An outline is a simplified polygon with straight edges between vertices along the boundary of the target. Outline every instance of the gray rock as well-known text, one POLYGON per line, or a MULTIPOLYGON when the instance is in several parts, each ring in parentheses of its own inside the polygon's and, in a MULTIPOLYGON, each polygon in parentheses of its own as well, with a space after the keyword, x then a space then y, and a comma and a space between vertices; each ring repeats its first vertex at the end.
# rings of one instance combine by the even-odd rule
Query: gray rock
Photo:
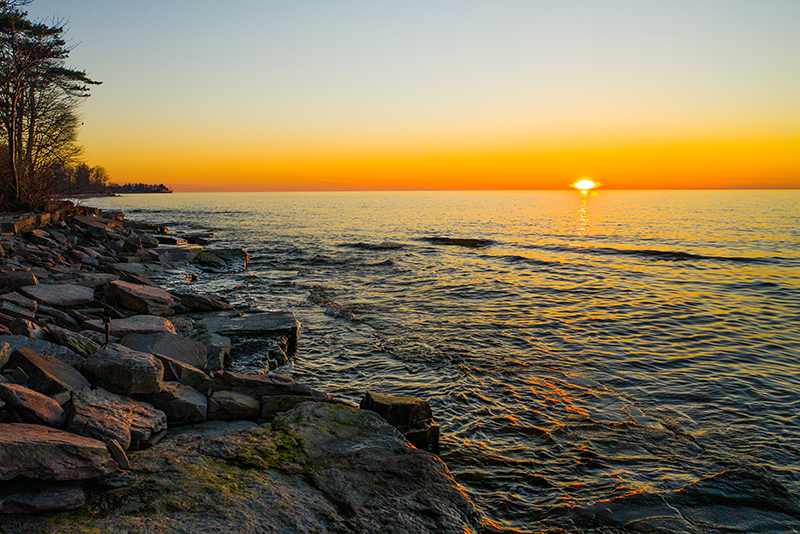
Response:
POLYGON ((207 334, 197 339, 206 346, 207 352, 207 370, 210 372, 224 369, 226 360, 229 356, 232 347, 230 338, 214 334, 207 334))
POLYGON ((206 355, 207 349, 203 343, 174 334, 162 332, 149 334, 130 334, 124 337, 119 343, 123 345, 138 351, 166 356, 197 368, 204 369, 207 364, 206 355))
POLYGON ((208 401, 205 395, 190 387, 174 382, 165 382, 161 392, 151 395, 141 396, 142 400, 149 403, 166 414, 168 424, 188 424, 202 422, 206 420, 208 401))
POLYGON ((359 408, 373 411, 377 413, 393 426, 423 424, 432 418, 432 411, 428 402, 418 398, 409 396, 393 396, 370 391, 365 394, 359 408))
POLYGON ((0 300, 3 301, 12 303, 18 306, 34 312, 37 310, 38 304, 36 300, 30 299, 23 296, 16 292, 0 295, 0 300))
POLYGON ((154 249, 161 257, 163 262, 191 262, 203 251, 203 247, 194 245, 161 245, 154 249))
POLYGON ((109 291, 111 295, 115 297, 118 304, 123 307, 142 314, 151 315, 166 315, 170 314, 174 301, 171 295, 162 289, 146 285, 135 284, 117 280, 109 283, 109 291))
POLYGON ((38 354, 46 356, 51 356, 71 366, 79 369, 83 362, 84 358, 70 349, 61 345, 42 340, 38 340, 19 335, 0 335, 0 346, 4 343, 8 343, 12 349, 30 349, 38 354))
POLYGON ((39 283, 35 275, 29 271, 5 271, 0 274, 0 287, 20 288, 21 287, 35 285, 39 283))
POLYGON ((231 421, 210 420, 205 422, 194 425, 177 427, 173 427, 168 430, 167 439, 180 435, 185 435, 214 436, 254 428, 259 428, 259 425, 252 421, 243 420, 231 421))
POLYGON ((101 388, 73 393, 73 413, 68 422, 66 428, 69 432, 107 442, 113 439, 125 450, 134 450, 154 444, 163 434, 167 427, 166 415, 149 404, 109 392, 101 388))
MULTIPOLYGON (((110 321, 109 326, 111 335, 117 338, 120 338, 133 333, 143 333, 166 332, 175 333, 175 327, 167 318, 151 315, 137 315, 123 319, 114 319, 110 321)), ((86 322, 86 327, 97 332, 101 333, 105 331, 105 324, 100 320, 91 320, 86 322)))
POLYGON ((159 354, 154 355, 160 360, 164 367, 164 382, 177 382, 191 387, 204 394, 210 393, 213 389, 213 382, 209 376, 199 369, 184 363, 159 354))
POLYGON ((91 356, 99 350, 99 345, 92 340, 78 333, 50 324, 47 328, 48 333, 60 344, 65 346, 71 349, 77 353, 85 357, 91 356))
POLYGON ((13 320, 9 328, 12 334, 19 335, 34 339, 41 340, 46 336, 46 331, 37 324, 29 320, 17 318, 13 320))
POLYGON ((107 285, 111 282, 119 279, 119 276, 109 273, 89 273, 81 275, 83 276, 77 283, 80 285, 96 289, 107 285))
POLYGON ((112 456, 119 466, 120 468, 125 470, 130 469, 130 463, 125 451, 119 443, 114 439, 112 439, 107 442, 107 448, 112 456))
POLYGON ((431 408, 428 402, 415 397, 405 396, 391 396, 371 391, 366 393, 359 408, 376 412, 385 420, 400 431, 409 442, 416 447, 438 453, 440 432, 439 425, 433 421, 431 408))
POLYGON ((36 514, 60 512, 76 509, 85 503, 85 495, 79 482, 44 482, 40 481, 32 482, 15 481, 4 485, 0 490, 0 514, 36 514))
POLYGON ((117 465, 108 452, 105 445, 99 441, 43 426, 27 424, 0 424, 0 480, 9 480, 19 477, 41 480, 81 480, 99 477, 116 470, 117 465))
POLYGON ((115 343, 110 343, 85 360, 83 370, 92 378, 93 383, 115 393, 126 395, 137 394, 152 394, 161 391, 164 369, 163 365, 156 357, 151 354, 136 351, 115 343))
POLYGON ((24 419, 33 423, 60 428, 66 423, 66 414, 60 405, 54 400, 31 389, 15 384, 0 384, 0 399, 4 401, 24 419))
POLYGON ((313 398, 308 396, 288 395, 274 395, 262 397, 260 418, 267 421, 272 421, 277 415, 288 411, 296 407, 303 402, 315 402, 313 398))
POLYGON ((24 295, 46 305, 53 306, 68 307, 81 305, 89 303, 94 300, 94 290, 88 287, 72 284, 39 284, 21 287, 19 291, 24 295))
POLYGON ((207 416, 208 420, 224 420, 228 421, 239 420, 256 420, 260 415, 261 407, 260 403, 256 398, 240 393, 229 391, 216 391, 208 400, 208 412, 207 416))
POLYGON ((11 368, 19 368, 28 375, 27 386, 45 395, 57 394, 63 391, 73 391, 90 388, 90 384, 83 375, 71 366, 54 357, 43 354, 39 354, 29 349, 17 349, 12 352, 7 365, 11 368))
POLYGON ((11 317, 18 318, 30 321, 35 321, 35 315, 33 311, 27 308, 20 306, 13 302, 2 300, 0 300, 0 313, 7 315, 11 317))
POLYGON ((193 312, 220 311, 228 311, 234 309, 230 304, 221 299, 206 295, 184 292, 177 292, 176 295, 179 299, 182 306, 193 312))
POLYGON ((255 398, 259 398, 270 395, 294 395, 314 397, 324 400, 333 399, 329 395, 315 390, 306 385, 297 383, 291 378, 283 375, 273 374, 248 375, 229 371, 216 371, 213 377, 213 383, 214 391, 234 391, 249 395, 255 398))
POLYGON ((295 352, 297 341, 297 333, 300 325, 292 312, 280 311, 270 311, 250 315, 232 317, 219 314, 202 319, 199 323, 208 333, 234 337, 249 336, 282 336, 286 338, 286 353, 290 356, 295 352))
POLYGON ((224 269, 227 265, 225 261, 214 253, 204 250, 197 255, 193 260, 193 263, 208 267, 220 269, 224 269))

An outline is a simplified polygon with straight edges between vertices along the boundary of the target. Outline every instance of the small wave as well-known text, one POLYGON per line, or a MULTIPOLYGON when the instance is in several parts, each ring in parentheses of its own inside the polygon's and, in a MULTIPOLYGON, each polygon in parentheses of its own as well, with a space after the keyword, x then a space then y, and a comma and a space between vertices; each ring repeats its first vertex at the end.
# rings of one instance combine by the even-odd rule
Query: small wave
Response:
POLYGON ((361 250, 377 251, 386 250, 400 250, 406 248, 406 245, 401 243, 387 242, 376 244, 358 242, 356 243, 345 243, 337 245, 343 248, 349 248, 361 250))
POLYGON ((422 240, 436 245, 451 246, 458 246, 470 248, 482 248, 490 246, 494 244, 494 241, 485 239, 471 238, 460 238, 440 237, 435 236, 429 237, 422 238, 422 240))
POLYGON ((625 249, 610 247, 602 247, 579 245, 530 245, 529 248, 584 254, 605 255, 634 256, 663 261, 724 261, 747 264, 772 264, 784 258, 777 257, 746 257, 706 255, 679 251, 670 251, 651 249, 625 249))

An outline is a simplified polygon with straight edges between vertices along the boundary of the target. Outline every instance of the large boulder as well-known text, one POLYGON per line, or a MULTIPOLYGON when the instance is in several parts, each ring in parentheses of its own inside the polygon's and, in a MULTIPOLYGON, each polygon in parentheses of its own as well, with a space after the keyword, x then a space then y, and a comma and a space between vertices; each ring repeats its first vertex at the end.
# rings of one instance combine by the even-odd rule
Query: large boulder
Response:
POLYGON ((28 424, 0 424, 0 480, 9 480, 19 477, 41 480, 81 480, 95 478, 117 470, 117 465, 102 442, 44 426, 28 424))
POLYGON ((159 333, 144 334, 136 333, 127 335, 119 343, 135 350, 169 357, 197 368, 204 369, 207 364, 206 356, 207 350, 205 345, 201 342, 183 337, 172 333, 163 332, 159 333))
POLYGON ((161 391, 163 379, 164 368, 161 362, 151 354, 136 351, 115 343, 111 343, 103 347, 85 361, 83 369, 92 379, 93 383, 115 393, 126 395, 137 394, 152 394, 161 391))
POLYGON ((0 400, 5 401, 7 405, 24 419, 34 423, 59 428, 63 426, 66 420, 66 414, 60 405, 54 400, 31 389, 15 384, 0 384, 0 400))
POLYGON ((94 290, 88 287, 72 284, 38 284, 23 287, 19 290, 22 294, 43 304, 64 307, 76 306, 91 303, 94 299, 94 290))
POLYGON ((73 412, 65 428, 70 432, 97 439, 107 443, 113 439, 125 450, 135 450, 155 444, 163 435, 167 427, 166 415, 161 411, 146 403, 138 401, 98 388, 94 390, 73 393, 72 403, 73 412))
POLYGON ((29 349, 18 349, 11 353, 7 366, 13 369, 18 367, 27 374, 28 378, 26 385, 32 389, 46 395, 51 395, 66 391, 72 391, 89 388, 91 383, 76 369, 54 357, 35 353, 29 349))
POLYGON ((206 420, 208 401, 205 395, 190 387, 176 382, 165 382, 161 392, 151 395, 142 396, 141 398, 166 414, 167 422, 171 424, 188 424, 202 422, 206 420))
MULTIPOLYGON (((123 319, 114 319, 109 322, 109 331, 110 335, 117 338, 121 338, 129 334, 136 333, 145 333, 163 332, 176 333, 174 325, 166 318, 153 315, 137 315, 123 319)), ((105 324, 100 320, 90 320, 85 323, 87 328, 101 333, 105 332, 105 324)))
POLYGON ((49 518, 46 526, 36 519, 16 518, 6 524, 9 533, 37 534, 48 531, 69 534, 91 531, 104 532, 256 532, 428 534, 432 532, 468 534, 482 530, 480 513, 454 480, 442 461, 432 454, 408 446, 398 432, 373 413, 343 406, 320 403, 305 403, 273 421, 272 427, 247 428, 234 432, 198 434, 187 432, 165 440, 159 445, 131 456, 131 471, 138 476, 136 484, 91 496, 94 503, 104 513, 92 514, 70 512, 49 518))
POLYGON ((171 313, 174 300, 171 295, 162 289, 151 286, 126 282, 118 280, 112 281, 109 285, 109 293, 116 298, 117 304, 125 308, 142 314, 163 316, 171 313))

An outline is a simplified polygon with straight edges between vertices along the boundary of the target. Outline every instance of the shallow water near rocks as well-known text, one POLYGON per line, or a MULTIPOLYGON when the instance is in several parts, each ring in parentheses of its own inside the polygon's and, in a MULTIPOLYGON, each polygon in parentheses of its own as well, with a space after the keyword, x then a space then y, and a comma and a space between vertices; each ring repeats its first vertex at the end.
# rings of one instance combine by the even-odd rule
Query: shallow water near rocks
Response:
MULTIPOLYGON (((428 399, 442 428, 442 455, 460 485, 498 528, 511 531, 630 532, 800 531, 800 223, 800 191, 633 192, 600 190, 594 197, 571 192, 254 193, 141 195, 86 200, 85 204, 126 211, 127 218, 164 224, 177 231, 215 231, 214 246, 246 248, 252 259, 246 272, 200 273, 196 282, 178 272, 168 281, 173 287, 220 293, 235 305, 293 310, 302 324, 297 354, 283 372, 331 394, 358 402, 367 389, 428 399)), ((264 368, 259 357, 234 364, 248 372, 264 368)))

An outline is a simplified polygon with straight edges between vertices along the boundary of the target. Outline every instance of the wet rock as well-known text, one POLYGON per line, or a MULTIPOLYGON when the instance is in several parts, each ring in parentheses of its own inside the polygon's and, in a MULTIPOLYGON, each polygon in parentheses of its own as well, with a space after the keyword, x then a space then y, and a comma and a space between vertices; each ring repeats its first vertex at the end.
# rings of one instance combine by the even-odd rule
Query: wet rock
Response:
POLYGON ((284 336, 287 340, 287 347, 286 354, 291 355, 295 353, 299 323, 292 312, 280 311, 270 311, 250 315, 233 317, 222 315, 217 315, 202 319, 199 323, 207 332, 224 336, 284 336))
POLYGON ((198 339, 206 346, 207 352, 207 370, 210 372, 224 369, 226 360, 230 353, 232 346, 230 338, 214 334, 207 334, 198 339))
POLYGON ((48 333, 60 344, 66 346, 84 357, 88 357, 96 353, 100 346, 92 340, 78 333, 50 324, 47 328, 48 333))
POLYGON ((92 378, 94 383, 112 392, 125 395, 138 394, 152 394, 161 391, 164 369, 162 363, 151 354, 136 351, 115 343, 110 343, 106 346, 101 348, 93 355, 86 359, 82 369, 92 378))
POLYGON ((0 514, 37 514, 70 511, 83 505, 85 501, 85 495, 78 482, 44 482, 40 481, 32 482, 15 481, 4 485, 0 488, 0 514))
POLYGON ((201 252, 194 258, 193 263, 207 267, 215 268, 219 269, 223 269, 228 265, 225 261, 215 254, 211 252, 205 250, 201 252))
MULTIPOLYGON (((138 315, 123 319, 114 319, 109 322, 110 335, 116 338, 120 338, 133 333, 145 333, 164 332, 175 333, 175 329, 172 323, 166 318, 152 315, 138 315)), ((103 333, 105 330, 105 326, 102 320, 91 320, 86 322, 86 327, 97 332, 103 333)))
POLYGON ((360 404, 360 408, 378 413, 383 419, 396 428, 415 446, 419 448, 438 452, 439 436, 439 426, 433 422, 432 411, 428 402, 415 397, 405 396, 391 396, 371 391, 366 393, 360 404))
POLYGON ((169 424, 188 424, 201 422, 206 420, 208 401, 205 395, 190 387, 176 382, 164 382, 161 392, 151 395, 141 396, 142 399, 165 413, 169 424))
POLYGON ((98 477, 116 470, 117 466, 102 442, 44 426, 28 424, 0 424, 0 480, 9 480, 19 477, 40 480, 80 480, 98 477))
POLYGON ((228 421, 239 420, 255 420, 260 416, 261 410, 261 404, 256 398, 240 393, 229 391, 216 391, 208 399, 208 411, 207 416, 208 420, 224 420, 228 421))
POLYGON ((124 337, 119 343, 123 345, 138 351, 166 356, 200 369, 204 369, 207 363, 206 356, 207 349, 203 343, 174 334, 162 332, 149 334, 130 334, 124 337))
POLYGON ((170 314, 174 301, 171 295, 162 289, 146 285, 135 284, 121 281, 114 281, 109 284, 109 292, 116 300, 119 305, 127 309, 146 315, 166 315, 170 314))
POLYGON ((66 391, 75 391, 89 388, 90 384, 83 375, 71 366, 54 357, 43 354, 38 354, 31 349, 15 349, 10 356, 7 366, 13 368, 20 368, 28 375, 27 386, 45 395, 51 395, 66 391))
POLYGON ((166 415, 161 411, 148 404, 98 388, 73 393, 73 413, 67 423, 66 429, 70 432, 103 441, 116 440, 123 450, 135 450, 155 444, 163 435, 167 427, 166 415))
POLYGON ((63 427, 66 421, 66 415, 60 405, 54 400, 31 389, 15 384, 0 384, 0 400, 4 401, 25 420, 34 423, 59 428, 63 427))
POLYGON ((203 247, 192 245, 160 245, 158 248, 154 249, 161 257, 161 261, 166 263, 173 262, 191 262, 203 251, 203 247))
POLYGON ((20 293, 41 303, 51 306, 68 307, 81 305, 89 303, 94 300, 94 290, 88 287, 72 284, 36 284, 38 285, 24 286, 19 289, 20 293))

